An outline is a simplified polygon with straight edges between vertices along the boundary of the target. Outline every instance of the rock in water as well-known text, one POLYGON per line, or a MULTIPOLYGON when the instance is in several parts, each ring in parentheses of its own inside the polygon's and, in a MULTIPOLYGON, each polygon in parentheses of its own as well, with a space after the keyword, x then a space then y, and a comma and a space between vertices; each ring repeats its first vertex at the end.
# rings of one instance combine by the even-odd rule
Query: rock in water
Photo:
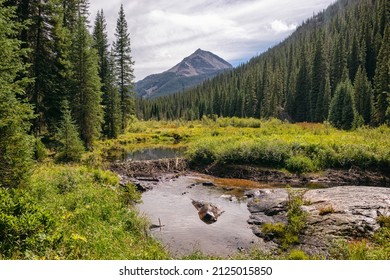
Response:
POLYGON ((223 211, 217 206, 213 204, 208 202, 192 200, 192 203, 194 206, 198 211, 199 218, 204 222, 204 223, 209 224, 215 223, 220 215, 225 212, 223 211))

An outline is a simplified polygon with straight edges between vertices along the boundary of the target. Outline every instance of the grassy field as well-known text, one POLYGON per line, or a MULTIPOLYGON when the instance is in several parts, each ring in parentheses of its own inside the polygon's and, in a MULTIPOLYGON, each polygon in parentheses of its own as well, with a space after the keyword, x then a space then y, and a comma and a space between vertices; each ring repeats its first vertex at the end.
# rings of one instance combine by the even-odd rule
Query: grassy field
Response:
POLYGON ((213 163, 254 164, 260 166, 284 169, 296 173, 314 172, 330 168, 348 169, 354 167, 369 170, 389 171, 390 161, 390 129, 387 125, 376 128, 362 128, 352 131, 337 130, 326 123, 322 124, 301 123, 291 124, 275 120, 264 121, 253 119, 226 118, 214 119, 203 118, 203 121, 185 122, 178 121, 172 122, 161 122, 151 121, 145 122, 135 121, 129 128, 128 133, 122 135, 116 140, 101 141, 98 145, 98 149, 103 155, 112 154, 151 147, 188 147, 186 155, 192 164, 205 165, 213 163))
POLYGON ((119 188, 118 176, 110 172, 77 165, 57 165, 49 163, 39 165, 35 170, 28 188, 13 190, 0 190, 0 225, 4 226, 0 231, 0 259, 150 259, 165 259, 170 258, 162 245, 148 235, 148 222, 137 214, 130 202, 140 200, 140 194, 130 186, 125 190, 119 188))
MULTIPOLYGON (((37 163, 28 186, 24 189, 0 190, 0 259, 170 259, 171 257, 162 245, 149 235, 147 220, 135 211, 134 203, 140 199, 140 195, 133 186, 120 187, 117 175, 103 169, 107 166, 106 157, 124 152, 156 147, 187 148, 186 156, 191 163, 199 165, 218 164, 252 164, 299 173, 320 171, 326 168, 344 168, 357 167, 363 169, 385 171, 390 167, 390 129, 386 126, 373 129, 369 128, 362 128, 352 131, 342 131, 334 129, 328 124, 290 124, 275 120, 264 121, 252 119, 225 118, 217 119, 202 118, 204 120, 191 122, 177 121, 173 122, 141 121, 133 121, 127 132, 114 140, 103 140, 97 143, 94 150, 85 154, 80 164, 56 164, 48 158, 42 163, 37 163)), ((390 226, 388 220, 383 220, 381 229, 372 239, 337 244, 332 254, 333 259, 390 259, 390 226)), ((235 255, 233 259, 268 259, 272 258, 293 259, 308 259, 304 253, 296 250, 283 252, 280 256, 269 256, 256 249, 250 253, 235 255)), ((206 256, 199 252, 195 252, 183 259, 214 259, 218 256, 206 256)))

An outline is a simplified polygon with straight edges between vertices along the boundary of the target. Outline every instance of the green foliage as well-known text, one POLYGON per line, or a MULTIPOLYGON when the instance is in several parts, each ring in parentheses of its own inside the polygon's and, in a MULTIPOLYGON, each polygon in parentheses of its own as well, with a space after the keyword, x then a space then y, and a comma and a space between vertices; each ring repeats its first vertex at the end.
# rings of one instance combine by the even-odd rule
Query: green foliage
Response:
POLYGON ((97 140, 100 136, 101 128, 103 120, 103 110, 101 104, 101 84, 98 72, 98 57, 96 51, 93 47, 93 43, 92 38, 87 29, 86 19, 82 16, 78 16, 75 28, 72 31, 72 41, 71 56, 73 88, 72 103, 72 111, 79 129, 80 137, 88 149, 92 148, 93 142, 97 140))
POLYGON ((74 161, 76 162, 80 160, 84 151, 84 148, 78 134, 76 125, 72 119, 70 110, 67 102, 65 100, 63 103, 62 112, 63 116, 58 129, 56 136, 57 139, 61 145, 58 151, 57 160, 66 162, 70 162, 74 161))
POLYGON ((39 207, 37 201, 32 198, 26 193, 20 192, 21 193, 0 189, 0 259, 41 257, 45 255, 45 251, 54 248, 60 237, 55 231, 57 221, 50 212, 39 207))
POLYGON ((374 95, 373 100, 374 110, 374 119, 375 123, 380 124, 387 122, 388 124, 390 121, 387 117, 386 112, 390 106, 390 104, 387 99, 390 91, 390 63, 389 65, 390 57, 390 47, 388 43, 385 43, 390 41, 390 27, 388 23, 383 36, 383 42, 380 49, 378 56, 378 62, 377 67, 375 73, 374 82, 375 80, 374 89, 374 95))
POLYGON ((357 114, 363 118, 364 122, 363 124, 369 124, 371 117, 372 112, 371 107, 372 109, 371 98, 371 91, 372 91, 370 82, 368 80, 365 68, 359 67, 355 78, 354 85, 354 97, 357 114))
POLYGON ((294 249, 295 250, 293 250, 288 254, 287 259, 290 260, 309 260, 309 258, 303 251, 294 249))
POLYGON ((337 85, 336 91, 334 96, 331 101, 329 112, 329 121, 336 127, 340 129, 345 129, 347 130, 353 127, 354 120, 356 116, 355 110, 352 99, 353 91, 352 83, 348 80, 337 85))
POLYGON ((44 144, 42 143, 41 138, 35 138, 35 150, 34 148, 35 160, 38 160, 36 161, 41 162, 47 157, 48 153, 46 148, 44 144))
POLYGON ((390 260, 390 216, 380 216, 377 220, 381 228, 375 232, 375 234, 370 239, 354 240, 349 242, 344 240, 340 240, 335 243, 333 248, 331 251, 331 257, 337 259, 365 260, 390 260))
POLYGON ((377 220, 379 224, 382 228, 385 228, 390 229, 390 216, 381 216, 377 218, 377 220))
POLYGON ((136 203, 140 203, 141 201, 142 196, 141 194, 133 184, 127 184, 123 186, 122 187, 122 195, 123 201, 125 205, 132 205, 136 203))
POLYGON ((246 127, 246 119, 241 121, 236 118, 219 118, 206 125, 199 121, 188 122, 180 120, 174 121, 134 121, 129 127, 129 132, 121 136, 116 140, 108 140, 99 142, 93 154, 103 158, 115 153, 119 154, 125 151, 133 151, 153 146, 177 148, 186 148, 185 156, 193 165, 226 164, 245 164, 286 169, 292 172, 314 172, 330 168, 348 169, 353 166, 366 170, 387 170, 390 162, 390 147, 387 140, 390 135, 390 129, 385 125, 375 129, 361 127, 351 131, 338 130, 327 124, 317 124, 309 123, 291 124, 274 119, 266 121, 258 120, 259 128, 246 127), (234 122, 244 124, 241 128, 229 125, 234 122), (179 144, 175 144, 175 138, 181 139, 179 144))
POLYGON ((14 9, 4 7, 4 1, 0 1, 0 73, 0 168, 1 172, 0 177, 0 187, 12 188, 17 187, 23 184, 29 176, 32 163, 33 147, 33 138, 27 134, 30 128, 30 122, 33 118, 31 105, 30 107, 24 99, 24 89, 31 80, 24 78, 20 78, 26 70, 26 66, 23 62, 26 54, 26 50, 21 48, 21 42, 15 38, 21 29, 21 25, 16 23, 14 9))
POLYGON ((93 35, 94 41, 94 45, 98 53, 99 63, 99 75, 102 83, 102 87, 101 89, 103 93, 102 99, 102 103, 104 110, 104 114, 103 133, 110 138, 115 138, 119 135, 121 128, 121 118, 120 97, 118 92, 117 83, 115 76, 115 67, 113 55, 109 53, 108 47, 109 47, 106 29, 106 22, 103 11, 98 11, 95 21, 93 35))
POLYGON ((133 95, 134 93, 132 92, 133 88, 134 73, 133 67, 134 61, 132 60, 131 51, 130 36, 128 32, 128 27, 122 3, 119 13, 117 21, 116 30, 115 37, 116 35, 116 40, 113 45, 115 64, 116 69, 115 70, 119 85, 119 92, 121 100, 120 107, 121 105, 121 126, 122 132, 125 130, 130 120, 131 115, 134 114, 135 107, 134 102, 133 95))
POLYGON ((316 171, 316 169, 315 165, 311 159, 305 156, 299 155, 291 157, 286 161, 286 167, 289 171, 300 174, 302 173, 306 173, 316 171))
POLYGON ((269 238, 273 239, 274 238, 279 239, 284 237, 285 235, 286 228, 284 224, 282 223, 263 223, 261 227, 261 231, 269 238))
POLYGON ((108 171, 78 166, 46 164, 38 166, 32 178, 30 187, 23 191, 17 190, 13 191, 0 190, 0 245, 1 258, 10 259, 153 259, 167 259, 168 255, 159 243, 147 235, 148 224, 144 218, 139 217, 136 210, 130 205, 125 205, 125 198, 130 199, 137 198, 134 187, 128 186, 128 193, 119 187, 118 176, 108 171))

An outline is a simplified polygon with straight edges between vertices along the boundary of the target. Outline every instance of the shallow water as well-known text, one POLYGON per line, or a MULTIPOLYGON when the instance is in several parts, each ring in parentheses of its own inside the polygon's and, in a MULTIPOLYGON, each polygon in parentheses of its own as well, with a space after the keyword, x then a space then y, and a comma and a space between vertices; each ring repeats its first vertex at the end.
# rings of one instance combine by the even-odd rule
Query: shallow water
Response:
POLYGON ((138 205, 139 211, 145 215, 154 224, 159 224, 159 219, 164 227, 152 230, 152 234, 166 245, 168 250, 176 257, 190 254, 197 250, 201 251, 207 255, 214 255, 225 257, 235 254, 240 250, 246 250, 253 246, 257 239, 247 223, 250 215, 246 203, 246 199, 229 199, 229 191, 225 190, 221 187, 208 187, 201 184, 202 181, 211 181, 201 176, 193 175, 189 176, 182 176, 174 180, 159 183, 154 189, 143 194, 142 199, 143 203, 138 205), (225 211, 218 219, 218 221, 212 224, 206 224, 199 219, 198 212, 192 204, 192 199, 197 200, 203 200, 218 205, 225 211))
POLYGON ((147 148, 139 150, 133 151, 128 151, 124 150, 118 153, 109 152, 108 159, 110 162, 117 161, 136 161, 153 160, 164 159, 175 158, 179 158, 184 156, 185 148, 172 148, 160 147, 158 148, 147 148))

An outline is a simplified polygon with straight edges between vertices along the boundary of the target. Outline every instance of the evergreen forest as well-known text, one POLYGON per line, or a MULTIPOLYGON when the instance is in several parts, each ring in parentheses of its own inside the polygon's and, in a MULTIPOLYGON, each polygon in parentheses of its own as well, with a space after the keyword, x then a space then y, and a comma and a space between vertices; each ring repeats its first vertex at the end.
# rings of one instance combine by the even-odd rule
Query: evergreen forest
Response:
POLYGON ((390 2, 385 0, 339 0, 322 12, 305 21, 292 35, 279 44, 235 69, 220 75, 193 89, 170 96, 151 100, 137 100, 137 116, 142 119, 170 120, 180 118, 188 120, 200 119, 204 116, 270 118, 274 117, 293 122, 323 122, 328 120, 337 128, 348 129, 364 125, 376 126, 390 122, 390 95, 389 91, 390 75, 390 2))

